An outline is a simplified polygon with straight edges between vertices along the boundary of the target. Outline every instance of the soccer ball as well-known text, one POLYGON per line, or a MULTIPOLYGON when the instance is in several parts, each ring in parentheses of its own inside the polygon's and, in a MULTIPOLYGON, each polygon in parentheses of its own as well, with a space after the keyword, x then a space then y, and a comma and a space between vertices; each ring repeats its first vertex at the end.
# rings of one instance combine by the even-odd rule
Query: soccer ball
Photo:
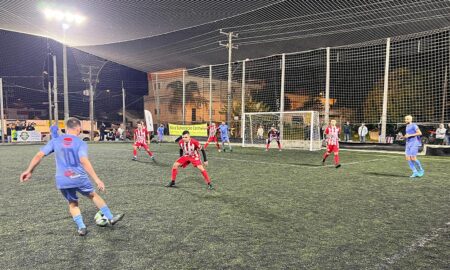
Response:
POLYGON ((107 218, 103 215, 103 213, 99 210, 96 214, 94 218, 95 220, 95 222, 98 226, 103 227, 107 226, 109 222, 107 218))

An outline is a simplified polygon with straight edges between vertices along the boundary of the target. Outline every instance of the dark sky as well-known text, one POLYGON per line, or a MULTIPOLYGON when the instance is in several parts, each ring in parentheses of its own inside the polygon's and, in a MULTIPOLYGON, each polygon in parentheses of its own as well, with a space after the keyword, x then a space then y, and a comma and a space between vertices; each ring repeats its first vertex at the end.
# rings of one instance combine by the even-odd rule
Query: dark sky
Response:
MULTIPOLYGON (((53 64, 51 54, 56 54, 57 61, 60 119, 63 114, 63 87, 62 44, 46 38, 0 30, 0 75, 3 79, 5 106, 12 108, 20 108, 29 107, 37 109, 47 109, 48 93, 47 95, 48 77, 53 83, 53 64), (50 77, 46 76, 43 71, 47 71, 50 77)), ((72 48, 68 48, 68 79, 71 115, 86 119, 89 115, 89 107, 88 97, 82 95, 84 89, 88 89, 88 84, 82 80, 88 78, 87 73, 90 64, 94 73, 104 64, 103 68, 99 74, 95 103, 95 110, 96 118, 107 117, 111 120, 121 119, 116 112, 120 110, 122 106, 121 88, 122 80, 127 93, 127 109, 141 111, 143 110, 143 96, 147 94, 147 74, 115 63, 106 61, 72 48)))

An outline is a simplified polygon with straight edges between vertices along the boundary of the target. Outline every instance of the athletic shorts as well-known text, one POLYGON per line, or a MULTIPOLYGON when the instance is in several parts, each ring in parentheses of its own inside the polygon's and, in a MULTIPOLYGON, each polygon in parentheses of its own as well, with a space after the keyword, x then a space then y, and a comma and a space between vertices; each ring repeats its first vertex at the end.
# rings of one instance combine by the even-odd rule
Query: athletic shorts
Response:
POLYGON ((221 141, 224 142, 229 142, 229 137, 227 136, 223 136, 225 137, 221 137, 221 141))
POLYGON ((68 202, 77 202, 78 200, 77 192, 83 195, 84 196, 89 196, 91 193, 95 191, 94 188, 90 182, 88 182, 83 186, 74 188, 60 189, 61 192, 65 198, 68 202))
POLYGON ((141 147, 145 149, 146 150, 150 149, 149 148, 147 144, 145 143, 141 143, 138 142, 134 143, 134 146, 137 147, 141 147))
POLYGON ((406 156, 417 156, 419 151, 419 145, 415 144, 406 144, 405 153, 406 156))
POLYGON ((280 142, 280 140, 276 138, 271 138, 273 139, 267 139, 267 142, 270 143, 273 141, 280 142))
POLYGON ((199 157, 181 156, 176 162, 181 164, 182 167, 185 168, 190 164, 191 164, 195 167, 200 166, 202 163, 199 157))
POLYGON ((327 152, 330 153, 332 152, 337 153, 339 152, 339 146, 337 145, 327 145, 327 152))
POLYGON ((214 137, 209 137, 207 142, 218 142, 218 141, 217 137, 213 136, 214 137))

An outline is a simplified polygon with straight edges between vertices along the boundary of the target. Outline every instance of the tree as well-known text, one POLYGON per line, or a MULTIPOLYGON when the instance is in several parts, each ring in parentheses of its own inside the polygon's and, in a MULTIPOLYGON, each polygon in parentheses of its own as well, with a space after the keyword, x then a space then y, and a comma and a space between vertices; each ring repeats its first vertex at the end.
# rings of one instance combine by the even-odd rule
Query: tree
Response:
MULTIPOLYGON (((170 112, 175 113, 179 110, 180 105, 183 101, 183 85, 182 81, 173 81, 166 86, 166 89, 172 89, 173 93, 171 101, 169 107, 170 112)), ((199 90, 198 83, 194 81, 189 81, 185 86, 185 102, 190 104, 194 103, 198 105, 203 104, 207 104, 208 100, 200 96, 200 92, 199 90)))
MULTIPOLYGON (((387 106, 387 123, 396 123, 403 122, 404 115, 414 115, 417 121, 428 121, 431 117, 433 113, 433 108, 428 107, 426 102, 427 96, 426 75, 419 71, 415 72, 405 68, 397 68, 389 73, 388 103, 387 106)), ((364 113, 365 121, 375 123, 379 122, 381 118, 383 105, 384 80, 380 79, 375 85, 373 89, 369 94, 366 100, 364 108, 364 113)))

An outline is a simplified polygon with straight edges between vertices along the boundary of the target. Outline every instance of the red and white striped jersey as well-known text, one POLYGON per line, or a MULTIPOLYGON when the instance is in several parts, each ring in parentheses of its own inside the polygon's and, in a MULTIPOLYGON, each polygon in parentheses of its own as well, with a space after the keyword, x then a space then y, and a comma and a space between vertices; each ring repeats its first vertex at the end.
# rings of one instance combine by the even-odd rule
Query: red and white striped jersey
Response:
POLYGON ((197 158, 199 157, 199 152, 197 151, 201 150, 201 146, 199 142, 198 141, 194 139, 190 139, 190 141, 189 142, 185 142, 182 140, 179 141, 180 148, 183 150, 183 156, 187 156, 197 158))
POLYGON ((325 134, 328 135, 327 138, 327 145, 339 145, 339 140, 340 128, 338 127, 328 126, 325 131, 325 134))
POLYGON ((141 130, 137 129, 135 129, 134 134, 135 138, 135 142, 138 143, 147 143, 147 135, 149 134, 146 128, 142 128, 141 130))
POLYGON ((212 125, 210 126, 209 127, 209 137, 215 137, 217 132, 217 126, 213 125, 215 126, 212 125))

